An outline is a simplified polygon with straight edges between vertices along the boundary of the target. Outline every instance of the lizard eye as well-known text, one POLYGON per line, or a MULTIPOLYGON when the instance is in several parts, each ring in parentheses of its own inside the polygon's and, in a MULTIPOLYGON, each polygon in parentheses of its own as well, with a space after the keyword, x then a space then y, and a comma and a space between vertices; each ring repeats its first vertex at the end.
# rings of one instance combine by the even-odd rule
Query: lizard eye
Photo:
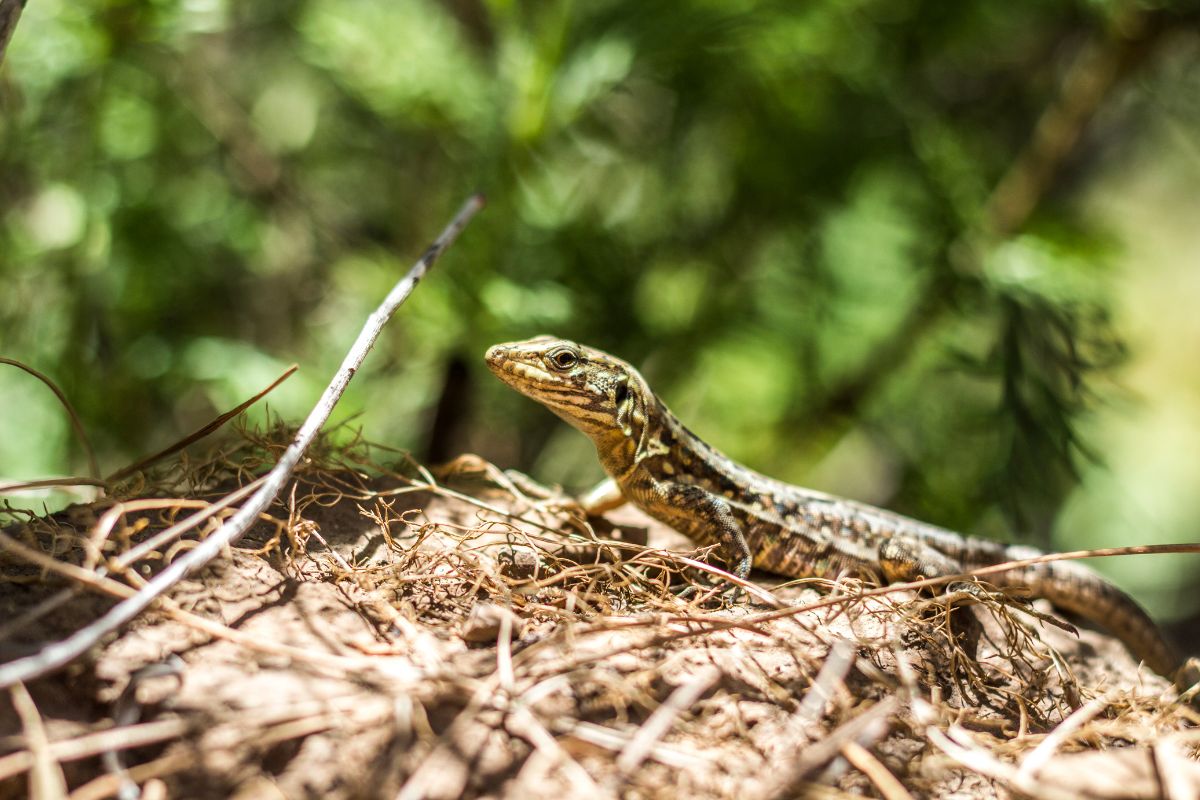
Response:
POLYGON ((553 366, 561 370, 567 370, 574 366, 578 363, 579 358, 573 351, 564 348, 552 352, 548 354, 548 358, 553 366))

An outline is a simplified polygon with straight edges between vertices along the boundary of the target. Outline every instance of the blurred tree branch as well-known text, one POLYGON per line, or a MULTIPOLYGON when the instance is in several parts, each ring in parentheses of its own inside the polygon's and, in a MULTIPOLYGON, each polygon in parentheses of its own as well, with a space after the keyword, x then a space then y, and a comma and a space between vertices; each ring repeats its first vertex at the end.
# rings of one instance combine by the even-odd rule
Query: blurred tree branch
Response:
POLYGON ((25 5, 24 0, 0 0, 0 65, 2 65, 7 46, 11 38, 25 5))
POLYGON ((1082 48, 1066 73, 1057 94, 1039 117, 1028 143, 996 186, 988 202, 981 227, 985 235, 1002 238, 1014 233, 1024 224, 1053 185, 1054 179, 1070 156, 1089 122, 1119 82, 1136 70, 1154 51, 1165 35, 1176 30, 1187 20, 1166 10, 1143 14, 1128 8, 1117 16, 1109 33, 1095 35, 1082 48))
POLYGON ((835 386, 814 405, 804 411, 804 425, 815 431, 848 425, 893 376, 902 372, 926 332, 932 329, 955 307, 959 291, 981 280, 982 260, 988 248, 1019 231, 1054 185, 1054 180, 1074 151, 1087 124, 1121 80, 1128 76, 1150 56, 1164 36, 1180 27, 1182 18, 1165 10, 1149 13, 1124 15, 1110 31, 1094 34, 1079 52, 1064 77, 1057 92, 1041 114, 1026 145, 996 185, 985 206, 981 221, 942 248, 942 271, 928 286, 892 335, 861 364, 858 370, 835 386))

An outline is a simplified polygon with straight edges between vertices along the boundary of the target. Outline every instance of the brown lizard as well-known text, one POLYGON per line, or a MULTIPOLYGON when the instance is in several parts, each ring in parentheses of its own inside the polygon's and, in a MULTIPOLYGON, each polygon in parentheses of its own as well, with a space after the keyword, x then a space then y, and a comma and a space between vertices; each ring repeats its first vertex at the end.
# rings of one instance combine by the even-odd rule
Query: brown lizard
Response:
MULTIPOLYGON (((889 583, 957 575, 968 570, 1038 556, 1036 549, 971 538, 888 511, 781 482, 742 466, 709 446, 679 422, 631 365, 599 350, 545 335, 531 340, 495 345, 486 354, 487 365, 502 381, 545 406, 592 439, 603 466, 620 493, 591 504, 596 513, 628 501, 702 545, 714 544, 734 575, 746 579, 752 566, 785 576, 835 578, 847 574, 889 583)), ((1002 587, 1026 587, 1029 592, 1108 628, 1153 670, 1175 678, 1183 662, 1148 615, 1132 598, 1079 563, 1059 560, 987 575, 987 580, 1002 587)))

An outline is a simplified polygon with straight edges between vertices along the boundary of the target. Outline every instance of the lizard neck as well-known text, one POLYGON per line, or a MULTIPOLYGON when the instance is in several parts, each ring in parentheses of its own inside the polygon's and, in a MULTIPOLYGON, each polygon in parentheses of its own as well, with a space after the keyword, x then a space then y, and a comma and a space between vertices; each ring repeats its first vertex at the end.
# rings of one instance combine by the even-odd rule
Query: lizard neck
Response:
POLYGON ((682 427, 643 380, 630 380, 625 395, 618 404, 618 411, 613 424, 585 431, 593 441, 605 471, 620 484, 630 481, 636 473, 657 457, 671 453, 672 443, 679 440, 674 431, 682 427))
POLYGON ((605 471, 621 486, 628 487, 648 481, 691 482, 696 479, 709 480, 725 489, 749 481, 750 472, 707 444, 684 426, 654 393, 647 391, 631 395, 630 408, 620 415, 621 423, 590 433, 605 471))

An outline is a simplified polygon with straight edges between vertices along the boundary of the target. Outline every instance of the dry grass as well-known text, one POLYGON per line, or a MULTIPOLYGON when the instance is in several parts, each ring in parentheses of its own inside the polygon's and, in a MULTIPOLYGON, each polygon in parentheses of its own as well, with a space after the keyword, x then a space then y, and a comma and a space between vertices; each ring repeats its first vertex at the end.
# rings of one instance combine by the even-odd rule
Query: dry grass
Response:
MULTIPOLYGON (((1079 640, 996 601, 966 609, 906 593, 864 597, 859 583, 774 582, 730 607, 720 606, 721 583, 686 541, 630 509, 589 524, 566 502, 531 500, 492 466, 470 456, 432 472, 398 454, 357 441, 335 446, 324 440, 311 449, 290 488, 228 556, 190 580, 83 661, 13 692, 0 715, 0 795, 110 797, 132 780, 150 797, 514 797, 560 793, 591 797, 721 797, 998 795, 1005 786, 1038 797, 1130 796, 1181 797, 1197 780, 1193 710, 1178 704, 1165 680, 1137 668, 1120 644, 1089 630, 1079 640)), ((196 461, 185 457, 127 479, 114 498, 44 517, 11 513, 0 547, 0 656, 6 661, 84 626, 226 518, 290 438, 285 430, 263 435, 243 431, 223 450, 196 461), (196 524, 179 524, 200 508, 208 514, 196 524)))

